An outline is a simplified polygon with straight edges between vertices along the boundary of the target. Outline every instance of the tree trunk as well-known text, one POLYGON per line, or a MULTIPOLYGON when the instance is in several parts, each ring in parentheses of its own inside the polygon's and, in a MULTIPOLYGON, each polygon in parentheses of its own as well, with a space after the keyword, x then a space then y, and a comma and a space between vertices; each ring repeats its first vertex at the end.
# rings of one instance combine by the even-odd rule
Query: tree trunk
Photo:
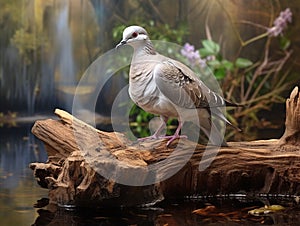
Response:
POLYGON ((193 195, 212 195, 242 192, 257 193, 298 195, 300 188, 300 134, 300 98, 297 86, 286 101, 286 130, 281 139, 262 140, 247 142, 229 142, 229 147, 218 147, 196 144, 186 139, 174 142, 167 148, 165 140, 145 141, 137 143, 127 139, 121 133, 100 131, 74 117, 66 112, 56 109, 55 114, 59 116, 59 120, 50 119, 37 121, 31 130, 45 145, 49 157, 47 163, 34 163, 30 164, 39 185, 48 189, 50 202, 62 205, 97 206, 131 206, 157 202, 163 199, 193 195))

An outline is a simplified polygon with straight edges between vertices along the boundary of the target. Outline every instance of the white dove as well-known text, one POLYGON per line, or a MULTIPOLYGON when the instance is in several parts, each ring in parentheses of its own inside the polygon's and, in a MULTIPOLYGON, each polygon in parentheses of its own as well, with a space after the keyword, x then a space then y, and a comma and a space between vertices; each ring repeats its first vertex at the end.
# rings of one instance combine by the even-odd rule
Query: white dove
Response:
POLYGON ((235 128, 226 118, 218 107, 231 106, 238 106, 227 101, 207 87, 191 69, 182 63, 162 55, 155 50, 146 30, 139 26, 128 26, 123 32, 123 38, 116 48, 126 44, 132 46, 134 50, 129 73, 129 94, 134 103, 144 110, 153 114, 160 115, 161 120, 161 124, 155 133, 149 137, 139 139, 153 139, 168 138, 167 146, 173 141, 178 138, 187 136, 180 135, 180 131, 185 121, 199 122, 201 128, 209 139, 212 145, 223 146, 228 146, 220 132, 211 120, 212 115, 224 121, 235 128), (160 135, 167 121, 170 117, 178 119, 178 126, 173 136, 162 136, 160 135))

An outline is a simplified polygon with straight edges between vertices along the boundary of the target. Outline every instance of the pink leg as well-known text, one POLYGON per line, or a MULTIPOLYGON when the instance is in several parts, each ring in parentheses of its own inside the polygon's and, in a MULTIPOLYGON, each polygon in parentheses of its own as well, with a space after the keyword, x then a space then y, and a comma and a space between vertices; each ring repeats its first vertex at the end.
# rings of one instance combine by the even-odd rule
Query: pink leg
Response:
POLYGON ((179 121, 178 127, 177 128, 175 132, 172 136, 161 136, 158 138, 169 139, 167 143, 167 146, 169 146, 175 139, 180 138, 187 138, 187 136, 185 135, 179 135, 181 129, 183 125, 183 122, 179 121))
POLYGON ((148 140, 149 139, 169 139, 167 143, 167 146, 169 146, 172 142, 178 138, 187 138, 187 136, 185 135, 179 135, 181 129, 183 125, 183 122, 179 121, 178 121, 179 123, 177 128, 174 134, 170 136, 159 136, 159 135, 164 128, 164 127, 168 120, 168 118, 163 116, 160 116, 161 120, 161 123, 159 127, 153 135, 146 137, 137 139, 140 141, 148 140))
POLYGON ((168 120, 168 118, 164 116, 160 116, 161 122, 161 123, 159 127, 155 132, 153 135, 146 137, 137 139, 140 141, 142 141, 150 139, 159 139, 160 137, 159 135, 164 128, 165 125, 168 120))

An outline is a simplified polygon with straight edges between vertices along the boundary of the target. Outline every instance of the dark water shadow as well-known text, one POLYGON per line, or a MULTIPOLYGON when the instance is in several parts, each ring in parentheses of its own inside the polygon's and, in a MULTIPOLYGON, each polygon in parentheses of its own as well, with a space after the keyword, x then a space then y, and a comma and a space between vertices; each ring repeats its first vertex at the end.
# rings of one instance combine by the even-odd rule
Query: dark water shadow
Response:
MULTIPOLYGON (((73 208, 75 209, 60 208, 50 205, 43 209, 37 211, 39 215, 33 225, 35 226, 54 225, 62 226, 67 225, 83 226, 84 225, 102 225, 104 226, 119 225, 167 226, 165 225, 176 226, 214 225, 298 225, 300 218, 300 209, 293 205, 290 199, 280 200, 287 206, 285 210, 279 212, 258 216, 252 216, 248 214, 248 210, 263 205, 266 200, 257 199, 253 200, 236 198, 230 198, 226 197, 221 199, 219 198, 200 199, 194 200, 189 199, 179 200, 165 201, 153 207, 127 208, 101 208, 97 209, 89 208, 73 208), (206 214, 200 215, 193 213, 193 211, 206 208, 208 206, 214 206, 215 210, 206 214)), ((274 203, 279 204, 278 199, 269 199, 270 204, 274 203)))

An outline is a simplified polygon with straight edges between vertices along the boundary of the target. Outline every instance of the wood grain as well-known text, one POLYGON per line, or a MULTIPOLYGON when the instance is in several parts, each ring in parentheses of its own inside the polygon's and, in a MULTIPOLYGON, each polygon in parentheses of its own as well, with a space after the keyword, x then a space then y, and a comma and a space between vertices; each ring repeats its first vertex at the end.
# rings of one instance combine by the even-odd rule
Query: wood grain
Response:
POLYGON ((287 101, 286 130, 281 139, 261 140, 246 142, 229 142, 229 147, 216 148, 212 146, 208 147, 185 140, 173 143, 170 147, 166 147, 166 140, 145 141, 140 143, 132 142, 120 133, 100 131, 74 117, 67 112, 56 109, 55 114, 60 118, 56 120, 50 119, 37 121, 32 128, 32 133, 44 142, 48 155, 48 161, 44 163, 34 163, 30 165, 39 184, 43 187, 49 189, 50 202, 63 205, 77 205, 84 206, 88 205, 105 206, 130 206, 156 202, 165 199, 193 195, 211 195, 244 192, 251 194, 255 193, 299 195, 300 189, 300 154, 299 150, 300 100, 298 88, 296 87, 287 101), (129 181, 137 185, 136 187, 125 183, 129 181))

